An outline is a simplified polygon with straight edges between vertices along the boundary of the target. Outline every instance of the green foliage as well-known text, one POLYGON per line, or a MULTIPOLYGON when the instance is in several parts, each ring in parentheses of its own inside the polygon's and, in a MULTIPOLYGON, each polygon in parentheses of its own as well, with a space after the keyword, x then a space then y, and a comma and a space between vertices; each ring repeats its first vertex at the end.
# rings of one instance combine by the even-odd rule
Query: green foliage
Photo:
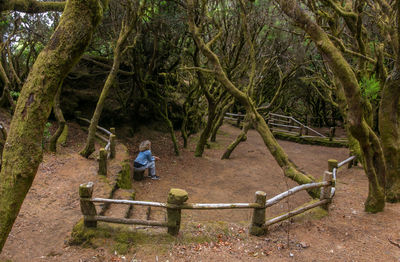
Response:
POLYGON ((16 98, 17 100, 20 94, 20 92, 16 91, 10 91, 10 96, 11 94, 12 98, 16 100, 16 98))
POLYGON ((44 133, 44 137, 46 140, 50 139, 51 135, 50 131, 50 127, 53 125, 49 122, 48 121, 45 125, 44 133))
POLYGON ((371 101, 373 101, 377 100, 379 94, 380 88, 380 82, 376 78, 374 73, 370 78, 368 78, 364 76, 359 83, 359 85, 360 85, 363 97, 371 101))

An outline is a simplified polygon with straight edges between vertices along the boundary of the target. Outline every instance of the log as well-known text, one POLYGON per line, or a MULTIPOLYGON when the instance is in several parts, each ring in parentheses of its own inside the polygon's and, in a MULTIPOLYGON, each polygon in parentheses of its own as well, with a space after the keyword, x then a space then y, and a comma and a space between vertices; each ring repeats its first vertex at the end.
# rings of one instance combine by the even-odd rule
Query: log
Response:
POLYGON ((134 169, 133 179, 136 181, 140 181, 144 179, 145 175, 144 175, 146 170, 139 171, 139 170, 134 169))
MULTIPOLYGON (((207 204, 209 203, 199 204, 186 203, 178 207, 181 209, 198 209, 202 210, 219 209, 240 209, 257 208, 261 208, 262 206, 256 203, 217 203, 207 204)), ((173 208, 173 206, 170 207, 173 208)))
POLYGON ((165 222, 157 221, 146 220, 132 219, 122 218, 118 218, 103 216, 93 216, 88 218, 87 217, 88 221, 94 221, 92 222, 100 221, 112 223, 123 224, 134 224, 138 225, 153 226, 166 227, 169 225, 165 222))
POLYGON ((290 132, 292 128, 296 129, 300 129, 300 127, 298 126, 288 125, 280 124, 270 123, 270 125, 282 127, 285 127, 289 129, 290 132))
POLYGON ((103 147, 99 152, 99 158, 98 160, 99 164, 98 175, 108 176, 107 175, 107 152, 103 147))
POLYGON ((155 202, 147 201, 141 201, 131 200, 113 199, 95 198, 91 198, 93 199, 86 199, 94 203, 108 203, 117 204, 136 205, 146 206, 161 207, 165 208, 168 206, 164 203, 155 202))
POLYGON ((330 182, 322 181, 324 182, 312 183, 306 184, 298 186, 295 187, 276 196, 266 201, 266 207, 269 207, 294 194, 298 192, 303 190, 307 190, 315 188, 318 188, 330 184, 330 182))
POLYGON ((328 162, 328 170, 329 172, 333 172, 334 167, 335 168, 337 169, 339 167, 338 162, 336 159, 329 159, 328 162))
POLYGON ((85 184, 81 184, 79 188, 80 202, 81 211, 84 216, 84 226, 87 227, 97 227, 97 222, 91 219, 98 214, 97 213, 95 206, 92 202, 87 200, 91 198, 93 193, 93 182, 89 182, 85 184))
POLYGON ((323 178, 324 182, 329 182, 329 185, 327 185, 321 188, 320 200, 326 200, 330 201, 323 205, 322 206, 323 209, 327 210, 329 209, 329 205, 331 202, 331 197, 332 179, 333 175, 332 172, 326 171, 325 170, 323 178))
MULTIPOLYGON (((108 135, 111 135, 112 133, 106 129, 102 127, 98 126, 97 125, 97 129, 103 132, 108 135)), ((88 119, 80 117, 78 117, 76 118, 87 123, 90 125, 91 123, 92 122, 88 119)), ((76 113, 77 115, 78 110, 76 113)))
POLYGON ((168 205, 167 210, 168 232, 170 234, 174 236, 177 236, 179 232, 181 221, 181 209, 174 208, 170 208, 169 205, 173 205, 174 207, 182 205, 186 202, 188 198, 188 194, 185 190, 172 188, 169 193, 168 195, 167 202, 168 205))
POLYGON ((266 193, 262 191, 257 191, 255 194, 255 203, 259 204, 259 205, 263 207, 259 208, 255 208, 253 212, 252 220, 251 225, 249 231, 251 235, 259 236, 263 235, 267 233, 267 230, 265 226, 264 228, 266 211, 265 205, 266 201, 266 193))
POLYGON ((112 134, 109 136, 110 146, 110 159, 112 159, 116 157, 116 135, 112 134))
POLYGON ((325 199, 326 200, 319 201, 315 203, 309 205, 296 210, 294 210, 282 215, 271 219, 266 222, 264 226, 267 227, 271 225, 287 219, 294 216, 302 213, 306 211, 315 207, 323 205, 329 202, 329 200, 325 199))

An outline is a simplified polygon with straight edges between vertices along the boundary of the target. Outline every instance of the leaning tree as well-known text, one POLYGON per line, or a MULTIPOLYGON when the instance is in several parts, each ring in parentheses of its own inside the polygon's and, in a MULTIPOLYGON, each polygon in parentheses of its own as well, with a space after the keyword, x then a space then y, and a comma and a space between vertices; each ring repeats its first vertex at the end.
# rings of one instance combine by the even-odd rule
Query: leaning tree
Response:
MULTIPOLYGON (((102 17, 104 9, 108 4, 107 0, 68 0, 65 5, 65 9, 59 24, 47 45, 37 58, 21 91, 11 123, 8 136, 4 147, 0 177, 0 250, 2 249, 23 202, 36 174, 39 165, 42 160, 42 142, 44 127, 50 113, 56 93, 62 81, 71 69, 78 61, 91 39, 92 34, 102 17)), ((20 11, 29 13, 36 12, 44 12, 48 10, 62 10, 64 3, 42 2, 28 0, 20 1, 0 1, 0 10, 20 11)))

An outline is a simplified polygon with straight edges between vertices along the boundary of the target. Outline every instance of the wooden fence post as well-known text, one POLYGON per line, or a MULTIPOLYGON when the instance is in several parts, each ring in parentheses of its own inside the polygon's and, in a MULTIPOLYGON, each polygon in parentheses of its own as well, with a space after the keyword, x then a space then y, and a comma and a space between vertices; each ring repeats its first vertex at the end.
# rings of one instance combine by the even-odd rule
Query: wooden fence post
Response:
POLYGON ((299 132, 299 133, 300 138, 303 134, 303 127, 304 126, 300 125, 299 132))
POLYGON ((250 227, 250 234, 257 236, 259 236, 263 235, 267 233, 267 229, 264 224, 265 224, 266 208, 265 209, 266 199, 266 193, 262 191, 257 191, 255 194, 255 203, 256 203, 262 206, 264 208, 254 208, 251 226, 250 227))
POLYGON ((107 175, 107 151, 103 148, 101 148, 99 152, 99 160, 98 158, 99 164, 98 175, 108 176, 107 175))
MULTIPOLYGON (((306 126, 309 127, 311 122, 310 123, 310 119, 308 115, 306 115, 306 126)), ((305 134, 306 135, 310 134, 309 133, 308 127, 307 129, 306 127, 305 134)))
POLYGON ((327 181, 331 183, 330 184, 321 188, 320 200, 323 200, 328 199, 329 201, 329 203, 320 206, 326 210, 328 210, 331 199, 331 195, 332 181, 333 176, 332 172, 326 171, 324 172, 323 181, 327 181))
POLYGON ((115 134, 111 134, 109 138, 110 142, 110 159, 111 159, 115 158, 116 154, 116 136, 115 134))
POLYGON ((329 159, 328 162, 328 170, 329 172, 333 172, 334 167, 335 168, 338 168, 338 161, 334 159, 329 159))
POLYGON ((331 127, 329 133, 329 141, 332 141, 334 136, 335 136, 335 127, 331 127))
POLYGON ((188 194, 185 190, 172 188, 169 193, 168 195, 167 204, 167 213, 168 229, 168 233, 174 236, 177 236, 179 232, 181 221, 181 210, 179 206, 185 203, 188 199, 188 194))
POLYGON ((288 127, 288 131, 292 131, 292 127, 291 126, 293 125, 293 121, 291 117, 289 120, 288 127))
POLYGON ((84 216, 84 226, 87 227, 97 227, 97 221, 93 220, 93 217, 97 215, 96 209, 94 204, 86 199, 88 199, 92 198, 93 188, 93 182, 89 182, 85 184, 81 184, 79 188, 80 202, 81 211, 84 216))
POLYGON ((240 128, 241 118, 240 116, 237 116, 237 120, 236 125, 238 128, 239 126, 240 128))

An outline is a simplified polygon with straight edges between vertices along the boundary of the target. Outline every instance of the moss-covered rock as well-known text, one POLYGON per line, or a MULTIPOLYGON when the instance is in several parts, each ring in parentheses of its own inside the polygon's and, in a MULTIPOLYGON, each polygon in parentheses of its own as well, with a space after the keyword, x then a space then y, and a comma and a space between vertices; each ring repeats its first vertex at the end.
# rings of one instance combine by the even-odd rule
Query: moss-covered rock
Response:
POLYGON ((131 168, 130 164, 124 161, 123 163, 122 161, 122 170, 118 173, 117 182, 118 187, 122 189, 131 189, 132 187, 131 172, 131 168))

